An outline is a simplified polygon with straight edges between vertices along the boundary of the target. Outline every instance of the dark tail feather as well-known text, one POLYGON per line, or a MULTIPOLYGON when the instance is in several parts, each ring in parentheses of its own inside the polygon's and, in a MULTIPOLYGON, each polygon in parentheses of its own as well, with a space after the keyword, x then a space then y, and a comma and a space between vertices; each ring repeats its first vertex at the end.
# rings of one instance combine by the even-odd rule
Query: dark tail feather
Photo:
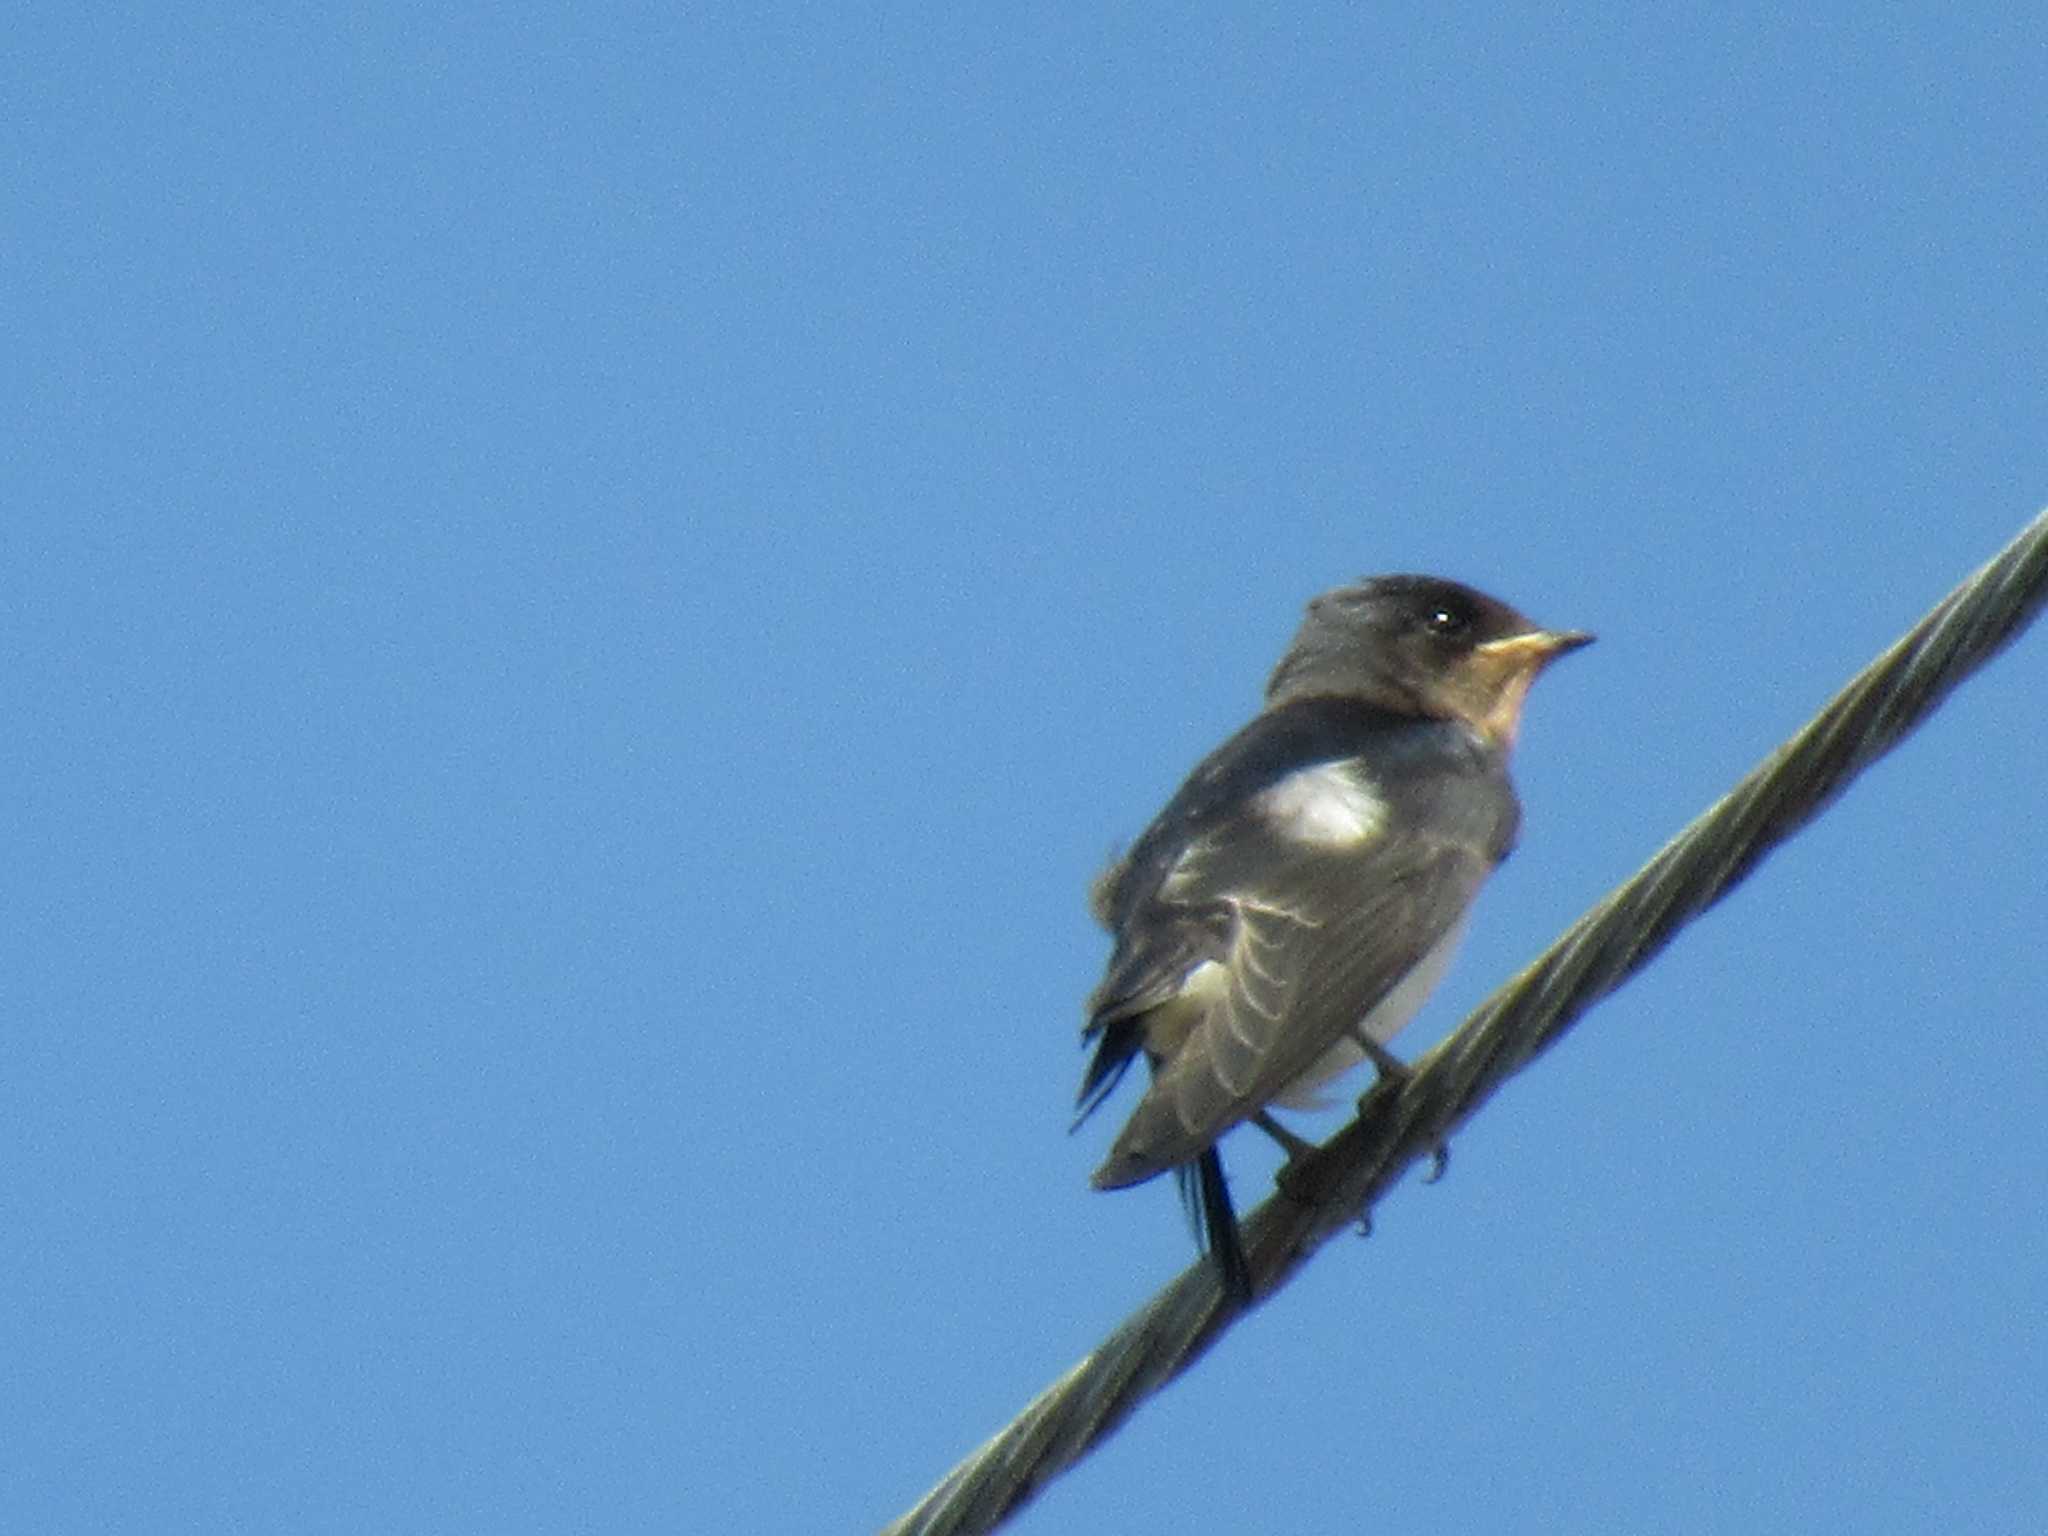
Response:
POLYGON ((1252 1293, 1251 1274, 1218 1151, 1211 1145, 1194 1164, 1182 1164, 1176 1171, 1183 1199, 1199 1240, 1215 1261, 1226 1297, 1238 1306, 1249 1303, 1252 1293))
POLYGON ((1078 1098, 1078 1107, 1070 1131, 1077 1128, 1114 1089, 1140 1049, 1140 1035, 1129 1020, 1119 1020, 1106 1025, 1090 1025, 1084 1033, 1084 1043, 1092 1037, 1095 1042, 1095 1051, 1087 1069, 1078 1098))

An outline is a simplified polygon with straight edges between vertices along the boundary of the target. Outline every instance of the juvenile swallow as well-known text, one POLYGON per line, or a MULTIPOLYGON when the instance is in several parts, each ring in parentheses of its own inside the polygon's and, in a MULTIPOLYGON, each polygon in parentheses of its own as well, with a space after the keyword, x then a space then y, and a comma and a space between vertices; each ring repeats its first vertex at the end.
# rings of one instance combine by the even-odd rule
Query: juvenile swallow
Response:
POLYGON ((1251 1280, 1216 1143, 1247 1118, 1283 1135, 1265 1113, 1270 1104, 1311 1107, 1317 1087, 1369 1056, 1385 1070, 1400 1068, 1384 1049, 1445 973, 1479 886, 1515 844, 1521 810, 1506 769, 1528 687, 1548 662, 1593 640, 1585 632, 1545 630, 1502 602, 1449 580, 1399 574, 1372 578, 1318 596, 1268 682, 1262 712, 1200 763, 1134 845, 1095 882, 1092 908, 1115 942, 1105 975, 1088 1000, 1083 1039, 1095 1047, 1080 1090, 1077 1123, 1103 1102, 1138 1055, 1149 1063, 1152 1081, 1091 1181, 1102 1190, 1136 1185, 1172 1168, 1231 1297, 1249 1300, 1251 1280))

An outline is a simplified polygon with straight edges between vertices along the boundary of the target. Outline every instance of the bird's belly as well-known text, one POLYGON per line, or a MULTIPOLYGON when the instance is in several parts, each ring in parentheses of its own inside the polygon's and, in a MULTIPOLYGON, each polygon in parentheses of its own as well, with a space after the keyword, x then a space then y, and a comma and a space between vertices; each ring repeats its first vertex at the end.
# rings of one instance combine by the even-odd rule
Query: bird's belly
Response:
MULTIPOLYGON (((1467 925, 1463 916, 1361 1021, 1360 1030, 1369 1038, 1383 1046, 1392 1040, 1409 1022, 1446 973, 1467 925)), ((1302 1110, 1328 1107, 1329 1102, 1318 1090, 1365 1059, 1365 1051, 1348 1034, 1337 1041, 1305 1071, 1274 1096, 1273 1102, 1285 1108, 1302 1110)))

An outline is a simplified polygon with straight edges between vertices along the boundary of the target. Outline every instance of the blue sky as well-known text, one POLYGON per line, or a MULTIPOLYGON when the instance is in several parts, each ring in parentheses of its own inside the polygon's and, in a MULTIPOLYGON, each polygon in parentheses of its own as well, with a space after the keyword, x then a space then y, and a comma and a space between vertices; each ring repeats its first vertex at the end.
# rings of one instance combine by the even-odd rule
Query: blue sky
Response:
MULTIPOLYGON (((1081 1003, 1104 958, 1085 882, 1243 717, 1309 595, 1370 570, 1448 573, 1601 639, 1536 690, 1519 750, 1524 846, 1483 895, 1459 966, 1400 1047, 1419 1050, 1764 753, 2048 499, 2048 137, 2039 103, 2048 25, 2036 8, 1579 9, 1513 19, 1314 5, 1259 10, 636 7, 457 12, 47 7, 11 27, 0 551, 1 754, 0 1343, 0 1527, 33 1532, 864 1530, 890 1518, 1191 1257, 1171 1189, 1088 1190, 1125 1098, 1069 1137, 1081 1003)), ((2048 637, 2031 636, 1461 1134, 1447 1180, 1407 1187, 1017 1522, 1019 1530, 2038 1531, 2048 1519, 2048 1045, 2043 1044, 2041 721, 2048 637)), ((1273 1152, 1234 1136, 1225 1155, 1245 1204, 1267 1188, 1273 1152)))

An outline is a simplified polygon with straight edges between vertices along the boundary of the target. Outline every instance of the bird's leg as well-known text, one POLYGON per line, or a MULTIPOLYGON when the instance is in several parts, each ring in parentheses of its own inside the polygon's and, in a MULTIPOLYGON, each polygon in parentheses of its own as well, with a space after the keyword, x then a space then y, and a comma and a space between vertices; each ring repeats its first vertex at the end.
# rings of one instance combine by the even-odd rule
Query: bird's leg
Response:
POLYGON ((1367 1059, 1371 1059, 1381 1079, 1400 1079, 1410 1075, 1410 1067, 1382 1044, 1360 1028, 1354 1028, 1350 1033, 1367 1059))
MULTIPOLYGON (((1412 1068, 1360 1028, 1355 1028, 1350 1032, 1354 1040, 1373 1063, 1379 1075, 1373 1086, 1359 1101, 1361 1111, 1382 1082, 1402 1080, 1412 1075, 1412 1068)), ((1432 1184, 1439 1181, 1446 1173, 1449 1161, 1448 1142, 1439 1142, 1431 1151, 1431 1166, 1423 1181, 1432 1184)), ((1363 1221, 1369 1232, 1369 1217, 1363 1221)))
POLYGON ((1251 1116, 1251 1122, 1278 1144, 1287 1155, 1290 1161, 1318 1151, 1316 1144, 1292 1132, 1278 1122, 1267 1111, 1259 1110, 1251 1116))
POLYGON ((1297 1135, 1283 1126, 1266 1111, 1260 1110, 1250 1117, 1252 1123, 1274 1140, 1287 1155, 1287 1162, 1275 1173, 1275 1183, 1282 1193, 1292 1198, 1301 1199, 1306 1193, 1296 1184, 1307 1159, 1320 1150, 1317 1144, 1297 1135))

